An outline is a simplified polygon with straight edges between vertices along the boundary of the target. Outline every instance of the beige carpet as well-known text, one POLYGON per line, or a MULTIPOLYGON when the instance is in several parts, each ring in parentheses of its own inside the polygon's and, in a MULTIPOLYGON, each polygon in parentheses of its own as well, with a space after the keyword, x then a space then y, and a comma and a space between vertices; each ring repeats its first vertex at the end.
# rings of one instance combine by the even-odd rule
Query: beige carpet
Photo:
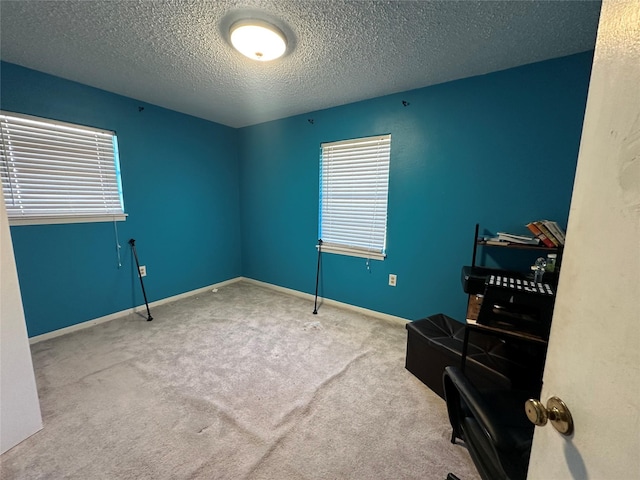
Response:
POLYGON ((465 480, 479 479, 465 448, 449 443, 450 431, 444 402, 404 369, 406 330, 403 326, 323 304, 315 316, 310 301, 247 283, 236 283, 220 289, 154 308, 152 323, 137 314, 33 345, 32 351, 45 428, 1 457, 1 479, 362 479, 444 479, 450 470, 465 480))

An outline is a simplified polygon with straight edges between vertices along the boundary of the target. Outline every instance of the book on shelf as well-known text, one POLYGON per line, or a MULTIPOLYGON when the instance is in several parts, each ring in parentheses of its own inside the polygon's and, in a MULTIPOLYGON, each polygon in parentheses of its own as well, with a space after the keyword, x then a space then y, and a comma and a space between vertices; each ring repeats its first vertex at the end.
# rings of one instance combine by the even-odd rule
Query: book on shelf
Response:
POLYGON ((493 237, 495 238, 491 238, 485 239, 483 240, 484 244, 488 245, 499 246, 505 246, 509 244, 509 242, 502 240, 501 240, 497 237, 493 237))
POLYGON ((536 224, 536 222, 531 222, 526 225, 529 230, 546 246, 552 248, 556 246, 542 231, 536 224))
POLYGON ((526 236, 522 235, 518 235, 502 232, 498 232, 498 240, 507 241, 505 242, 513 243, 529 245, 539 245, 539 239, 535 237, 526 236))
POLYGON ((561 244, 559 242, 547 227, 542 221, 536 221, 534 222, 533 222, 538 228, 547 238, 551 243, 551 245, 548 243, 544 243, 548 246, 553 247, 557 247, 561 244))
POLYGON ((554 221, 542 220, 542 222, 552 234, 556 239, 560 245, 564 245, 565 241, 565 234, 564 230, 560 227, 558 223, 554 221))

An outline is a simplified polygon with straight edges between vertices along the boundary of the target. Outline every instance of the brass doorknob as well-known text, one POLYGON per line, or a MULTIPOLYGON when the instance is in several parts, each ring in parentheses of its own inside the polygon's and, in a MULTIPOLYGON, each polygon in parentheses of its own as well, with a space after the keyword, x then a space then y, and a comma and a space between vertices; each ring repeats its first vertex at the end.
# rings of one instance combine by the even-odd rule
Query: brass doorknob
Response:
POLYGON ((525 411, 528 418, 532 423, 538 426, 545 426, 550 419, 552 425, 556 428, 557 431, 564 435, 570 435, 573 431, 573 420, 570 412, 567 406, 560 398, 554 396, 548 399, 546 407, 538 399, 530 399, 525 402, 525 411))

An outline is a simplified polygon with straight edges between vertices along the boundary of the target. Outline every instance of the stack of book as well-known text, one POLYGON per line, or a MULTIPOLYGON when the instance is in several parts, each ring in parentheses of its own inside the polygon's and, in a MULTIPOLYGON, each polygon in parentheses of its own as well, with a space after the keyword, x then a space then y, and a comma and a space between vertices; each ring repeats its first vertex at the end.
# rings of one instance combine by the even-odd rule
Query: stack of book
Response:
POLYGON ((545 246, 552 248, 556 248, 564 245, 565 241, 565 232, 555 221, 543 220, 528 223, 526 226, 545 246))
POLYGON ((538 245, 539 243, 538 238, 521 235, 517 235, 509 233, 502 232, 498 232, 497 240, 502 242, 511 243, 530 245, 538 245))
POLYGON ((484 243, 488 245, 498 245, 502 246, 511 244, 532 245, 539 245, 539 240, 538 238, 522 235, 517 235, 509 233, 502 232, 498 232, 497 236, 489 238, 484 238, 484 243))

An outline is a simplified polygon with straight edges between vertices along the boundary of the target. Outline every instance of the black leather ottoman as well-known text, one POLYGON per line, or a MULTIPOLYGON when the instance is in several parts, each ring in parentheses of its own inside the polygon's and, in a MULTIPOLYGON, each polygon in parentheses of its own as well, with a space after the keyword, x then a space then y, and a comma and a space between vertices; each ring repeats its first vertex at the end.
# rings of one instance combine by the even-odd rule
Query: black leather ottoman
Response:
MULTIPOLYGON (((406 327, 408 332, 406 360, 405 368, 441 397, 444 398, 443 375, 445 367, 450 366, 460 367, 465 325, 443 314, 436 314, 423 319, 408 323, 406 327)), ((528 366, 519 360, 519 355, 501 340, 492 336, 472 333, 469 339, 465 374, 479 388, 488 388, 511 389, 512 380, 526 374, 528 366)))

